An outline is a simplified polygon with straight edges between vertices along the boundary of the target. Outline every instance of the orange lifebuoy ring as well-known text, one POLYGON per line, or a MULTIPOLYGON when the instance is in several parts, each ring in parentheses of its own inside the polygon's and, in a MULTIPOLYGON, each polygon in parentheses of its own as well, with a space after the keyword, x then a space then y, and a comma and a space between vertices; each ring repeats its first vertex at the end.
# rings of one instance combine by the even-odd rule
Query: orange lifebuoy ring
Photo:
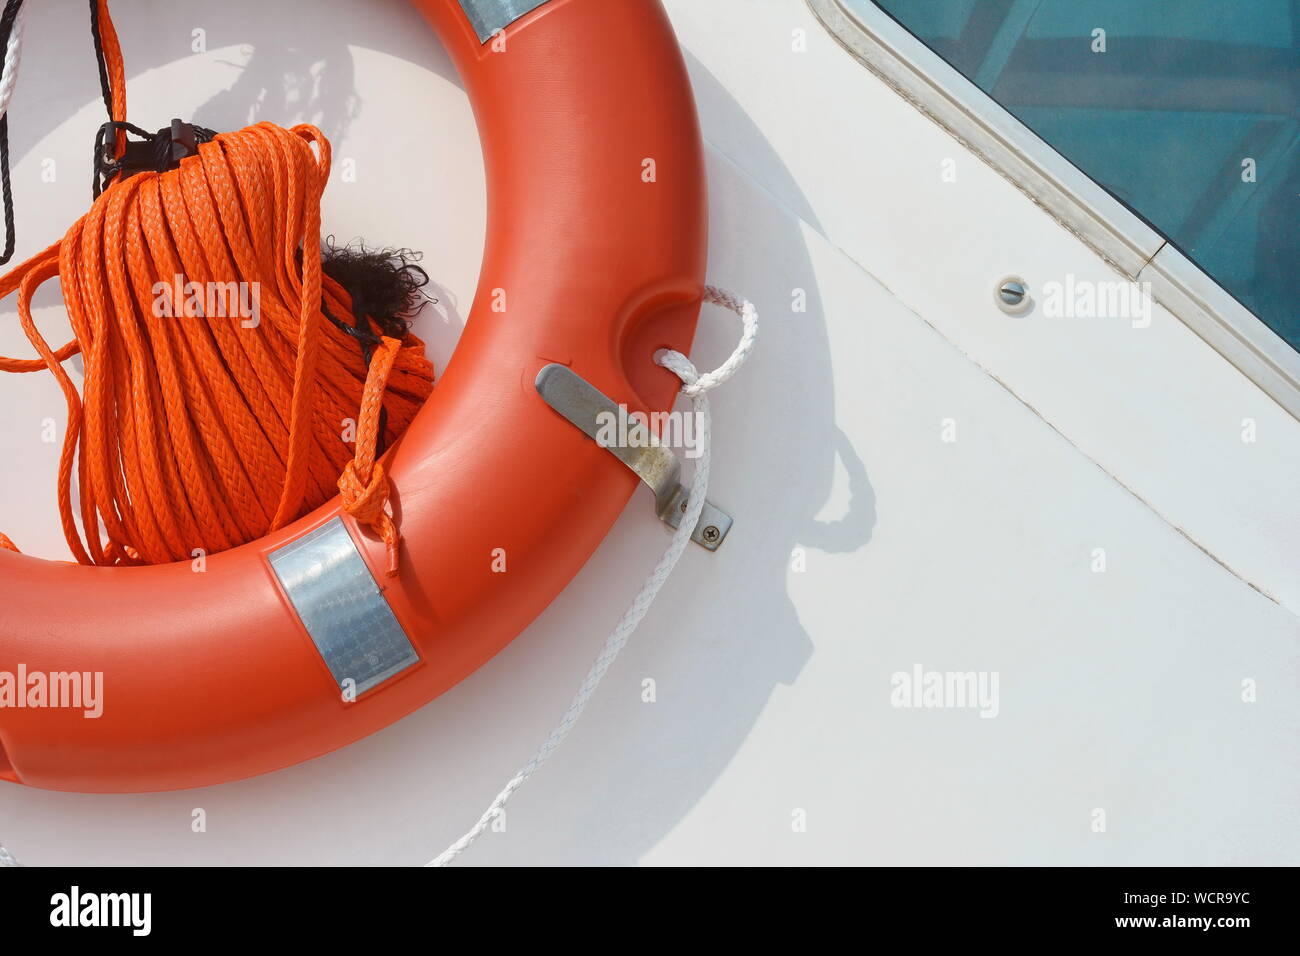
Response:
POLYGON ((0 778, 41 788, 95 792, 151 791, 213 784, 277 769, 336 749, 386 726, 450 688, 506 645, 566 586, 608 532, 636 486, 636 476, 546 405, 533 384, 541 367, 558 362, 636 411, 668 409, 679 381, 652 361, 658 348, 688 352, 699 312, 706 256, 705 172, 694 102, 680 51, 659 0, 417 0, 459 68, 479 125, 487 173, 488 237, 477 296, 456 352, 430 399, 387 459, 404 540, 400 577, 386 579, 384 544, 363 532, 332 502, 266 538, 208 558, 201 574, 188 563, 139 567, 87 567, 0 551, 0 672, 50 675, 103 675, 98 717, 72 707, 0 706, 0 778))

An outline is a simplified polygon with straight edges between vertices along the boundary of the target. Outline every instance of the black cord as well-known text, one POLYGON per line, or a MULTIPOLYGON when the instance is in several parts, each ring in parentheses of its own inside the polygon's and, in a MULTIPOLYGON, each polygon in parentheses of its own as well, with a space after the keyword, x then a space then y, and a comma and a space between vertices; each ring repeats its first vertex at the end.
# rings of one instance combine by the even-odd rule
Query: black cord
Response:
MULTIPOLYGON (((2 196, 5 231, 4 251, 0 253, 0 265, 7 264, 14 255, 16 240, 15 220, 10 168, 7 110, 5 115, 0 118, 0 192, 2 196)), ((0 73, 5 65, 8 45, 18 13, 25 0, 8 0, 0 20, 0 73)))
POLYGON ((105 54, 100 29, 99 6, 97 0, 89 0, 92 38, 96 55, 102 97, 109 119, 113 120, 112 109, 112 96, 105 54))
POLYGON ((2 193, 5 234, 4 248, 0 255, 0 266, 7 264, 13 257, 16 243, 15 220, 10 172, 8 126, 7 115, 0 118, 0 193, 2 193))

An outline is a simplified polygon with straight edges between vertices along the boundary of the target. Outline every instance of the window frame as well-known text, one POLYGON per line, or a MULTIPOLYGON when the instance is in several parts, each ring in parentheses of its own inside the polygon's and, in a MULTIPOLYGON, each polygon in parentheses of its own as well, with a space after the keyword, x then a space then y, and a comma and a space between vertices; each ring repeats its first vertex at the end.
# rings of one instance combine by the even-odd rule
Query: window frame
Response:
POLYGON ((1289 413, 1300 420, 1300 354, 1143 219, 1135 214, 870 0, 859 9, 843 0, 806 0, 816 18, 846 50, 895 91, 1001 174, 1129 281, 1149 282, 1152 296, 1289 413))

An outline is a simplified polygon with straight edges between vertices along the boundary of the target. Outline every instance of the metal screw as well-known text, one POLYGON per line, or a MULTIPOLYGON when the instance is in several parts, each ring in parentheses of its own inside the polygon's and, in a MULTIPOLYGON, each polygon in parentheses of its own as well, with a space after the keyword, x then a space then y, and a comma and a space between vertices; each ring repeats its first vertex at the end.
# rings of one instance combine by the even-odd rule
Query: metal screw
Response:
POLYGON ((706 542, 711 544, 717 542, 720 537, 720 531, 715 525, 709 525, 704 528, 702 532, 702 536, 706 542))
POLYGON ((995 288, 994 300, 1001 310, 1010 315, 1019 315, 1024 314, 1032 308, 1033 301, 1029 295, 1026 283, 1018 276, 1011 275, 1002 279, 995 288))
POLYGON ((999 287, 999 296, 1004 303, 1010 306, 1019 306, 1023 301, 1026 294, 1026 290, 1023 284, 1016 280, 1007 280, 999 287))

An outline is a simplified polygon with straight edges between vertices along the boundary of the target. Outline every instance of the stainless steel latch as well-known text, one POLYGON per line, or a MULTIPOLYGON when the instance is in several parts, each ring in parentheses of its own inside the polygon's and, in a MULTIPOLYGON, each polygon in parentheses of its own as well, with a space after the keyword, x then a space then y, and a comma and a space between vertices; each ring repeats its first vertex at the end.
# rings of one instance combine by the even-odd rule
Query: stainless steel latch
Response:
MULTIPOLYGON (((536 388, 548 405, 622 462, 654 492, 656 514, 671 527, 677 529, 687 508, 688 489, 679 481, 681 466, 677 458, 642 422, 626 421, 626 443, 616 445, 600 441, 604 416, 615 416, 614 420, 619 422, 620 410, 618 404, 567 367, 559 364, 547 364, 537 375, 536 388)), ((698 523, 691 536, 693 541, 710 551, 716 551, 725 539, 733 523, 733 518, 706 500, 698 523)))

